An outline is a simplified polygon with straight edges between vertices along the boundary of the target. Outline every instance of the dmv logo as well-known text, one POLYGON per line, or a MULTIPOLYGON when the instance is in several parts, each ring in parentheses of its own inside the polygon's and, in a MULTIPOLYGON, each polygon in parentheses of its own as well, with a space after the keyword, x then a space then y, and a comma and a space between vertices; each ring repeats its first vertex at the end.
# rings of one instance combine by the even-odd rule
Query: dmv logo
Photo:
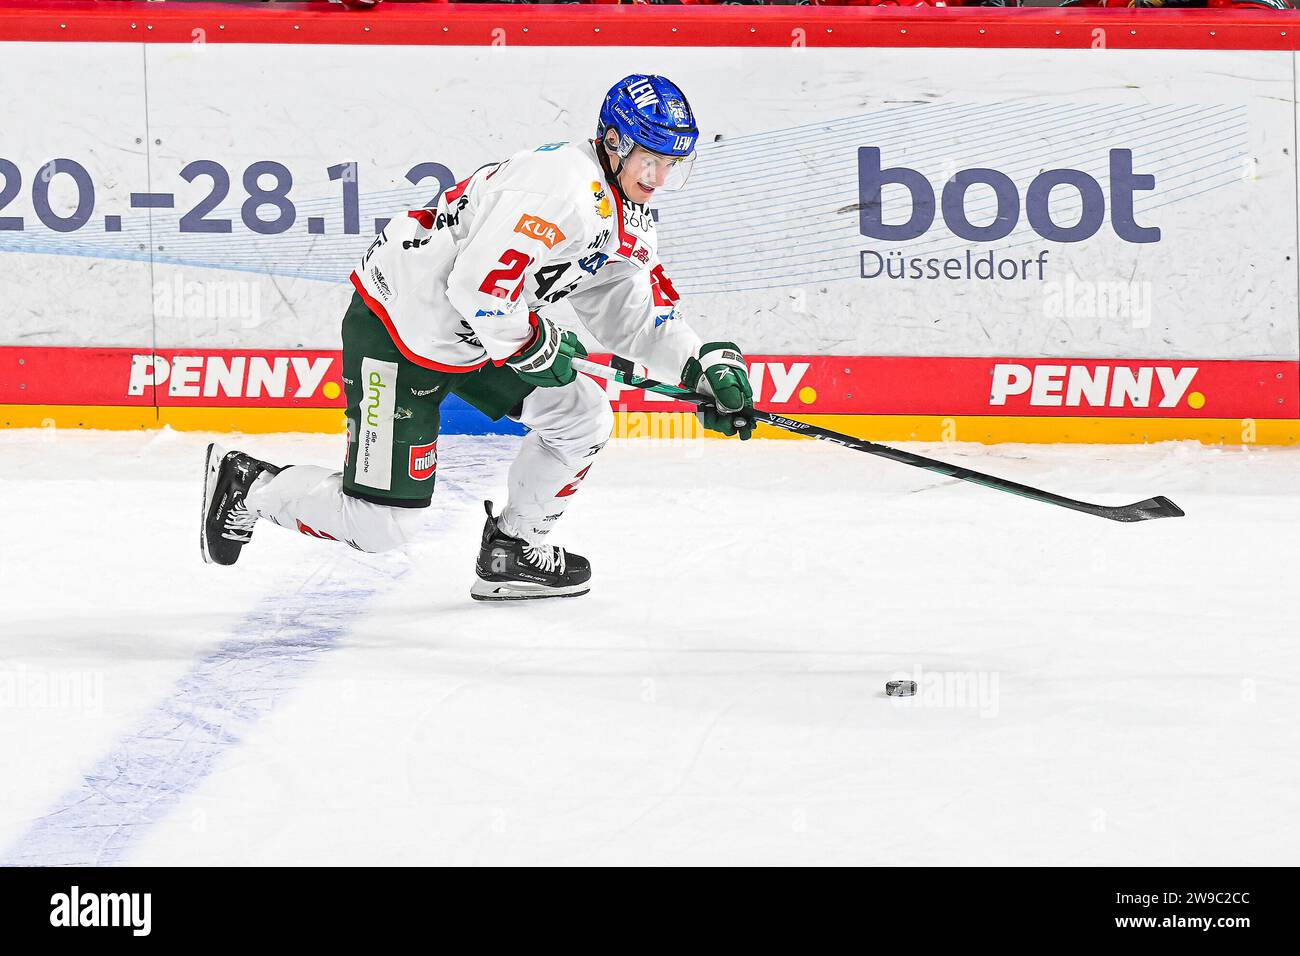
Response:
POLYGON ((1205 396, 1199 392, 1187 393, 1199 370, 1195 367, 1106 365, 1090 364, 1042 364, 1030 367, 1023 364, 999 363, 993 367, 989 406, 1006 406, 1009 399, 1028 396, 1027 405, 1034 407, 1147 407, 1176 408, 1186 393, 1189 407, 1198 408, 1204 406, 1205 396))

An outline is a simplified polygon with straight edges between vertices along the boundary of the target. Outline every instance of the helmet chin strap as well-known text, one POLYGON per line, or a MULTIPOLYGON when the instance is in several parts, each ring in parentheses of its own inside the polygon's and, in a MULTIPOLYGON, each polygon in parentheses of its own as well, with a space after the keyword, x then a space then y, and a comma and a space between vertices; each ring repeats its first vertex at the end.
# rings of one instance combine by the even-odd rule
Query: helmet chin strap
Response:
POLYGON ((598 159, 606 176, 607 180, 616 183, 619 170, 621 169, 622 163, 621 156, 619 159, 619 168, 612 167, 608 148, 603 137, 596 139, 594 142, 597 148, 598 159))

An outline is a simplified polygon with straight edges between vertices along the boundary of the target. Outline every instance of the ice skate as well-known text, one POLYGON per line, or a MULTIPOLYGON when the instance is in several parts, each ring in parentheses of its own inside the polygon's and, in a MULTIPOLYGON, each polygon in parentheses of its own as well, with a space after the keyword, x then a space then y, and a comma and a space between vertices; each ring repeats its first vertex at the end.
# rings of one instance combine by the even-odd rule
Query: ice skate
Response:
POLYGON ((209 445, 206 452, 204 490, 202 503, 200 544, 203 558, 208 564, 231 565, 237 561, 243 546, 249 542, 257 515, 245 506, 245 498, 254 481, 265 472, 276 474, 280 469, 241 452, 229 451, 214 443, 209 445))
POLYGON ((471 598, 482 601, 531 600, 546 598, 579 596, 588 593, 591 573, 589 562, 583 557, 552 545, 535 545, 503 533, 492 513, 492 503, 488 500, 485 504, 488 516, 483 530, 481 550, 476 564, 477 579, 471 589, 471 598))

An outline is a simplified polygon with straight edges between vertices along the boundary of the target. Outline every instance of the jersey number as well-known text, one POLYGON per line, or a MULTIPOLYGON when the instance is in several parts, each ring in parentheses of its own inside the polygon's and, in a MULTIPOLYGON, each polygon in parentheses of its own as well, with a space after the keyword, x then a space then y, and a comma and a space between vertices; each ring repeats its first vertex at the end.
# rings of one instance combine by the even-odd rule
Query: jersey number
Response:
POLYGON ((557 302, 570 294, 577 288, 579 281, 577 280, 553 292, 551 291, 572 264, 567 262, 539 268, 534 275, 537 282, 536 296, 540 299, 549 303, 557 302))
POLYGON ((479 287, 480 291, 498 298, 507 299, 512 302, 518 299, 523 287, 523 272, 532 261, 531 257, 514 249, 506 251, 498 260, 504 268, 492 270, 487 275, 479 287))

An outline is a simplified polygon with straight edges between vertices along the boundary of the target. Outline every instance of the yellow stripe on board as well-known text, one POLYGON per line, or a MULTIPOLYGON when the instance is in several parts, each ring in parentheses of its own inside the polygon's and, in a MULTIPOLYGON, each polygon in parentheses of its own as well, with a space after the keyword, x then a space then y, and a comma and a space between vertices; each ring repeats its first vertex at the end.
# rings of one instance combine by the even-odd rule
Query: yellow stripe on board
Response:
POLYGON ((127 430, 158 428, 157 409, 152 406, 118 407, 114 406, 38 405, 0 405, 0 426, 11 428, 81 428, 127 430))
MULTIPOLYGON (((1051 417, 819 415, 791 415, 800 420, 855 437, 882 442, 916 441, 931 442, 951 441, 985 443, 1141 443, 1174 440, 1194 440, 1209 444, 1253 444, 1288 445, 1300 443, 1300 420, 1100 418, 1051 417)), ((671 412, 617 412, 614 437, 646 438, 723 437, 703 430, 693 414, 671 412)), ((798 439, 799 435, 762 424, 756 437, 779 439, 798 439)))
MULTIPOLYGON (((1300 420, 1279 420, 954 416, 802 415, 799 419, 853 436, 884 442, 897 441, 1004 443, 1139 443, 1172 440, 1194 440, 1209 444, 1290 445, 1300 443, 1300 420)), ((267 408, 173 408, 97 406, 0 405, 0 428, 85 428, 126 430, 159 428, 165 425, 178 430, 256 433, 287 432, 341 433, 346 429, 341 409, 267 408)), ((661 438, 722 437, 703 432, 693 414, 677 412, 624 412, 616 412, 615 438, 661 438)), ((799 436, 763 425, 757 433, 762 438, 795 438, 799 436)))
POLYGON ((346 431, 346 419, 343 409, 295 408, 229 408, 165 407, 159 409, 159 425, 168 425, 177 430, 256 433, 292 432, 340 433, 346 431))
POLYGON ((342 409, 244 407, 234 408, 128 406, 18 405, 0 405, 0 427, 19 428, 79 428, 121 430, 154 429, 169 426, 177 430, 255 433, 298 432, 338 433, 347 430, 342 409))
MULTIPOLYGON (((1300 420, 1102 418, 1049 417, 812 415, 794 416, 829 429, 877 441, 952 441, 986 443, 1096 443, 1119 444, 1183 440, 1194 440, 1208 444, 1249 444, 1290 445, 1300 443, 1300 420)), ((781 438, 799 437, 778 429, 762 426, 758 433, 764 437, 781 438)))

